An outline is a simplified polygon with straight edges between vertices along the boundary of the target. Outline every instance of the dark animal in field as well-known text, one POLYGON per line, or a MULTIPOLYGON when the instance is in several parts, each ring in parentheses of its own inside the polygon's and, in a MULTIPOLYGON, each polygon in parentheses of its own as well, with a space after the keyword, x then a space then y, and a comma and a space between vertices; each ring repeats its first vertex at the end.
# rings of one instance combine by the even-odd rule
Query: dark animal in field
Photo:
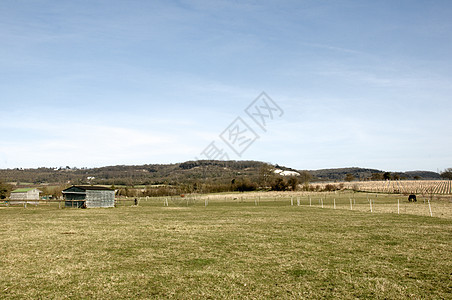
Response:
POLYGON ((408 201, 411 202, 416 202, 417 201, 416 196, 417 195, 412 194, 410 196, 409 194, 408 201))

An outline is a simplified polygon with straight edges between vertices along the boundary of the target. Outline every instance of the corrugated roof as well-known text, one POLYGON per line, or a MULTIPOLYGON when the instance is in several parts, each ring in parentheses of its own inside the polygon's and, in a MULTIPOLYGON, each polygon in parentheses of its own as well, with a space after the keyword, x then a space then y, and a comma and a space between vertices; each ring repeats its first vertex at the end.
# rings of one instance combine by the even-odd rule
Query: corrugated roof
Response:
POLYGON ((108 190, 113 191, 113 189, 107 187, 99 186, 72 186, 83 190, 108 190))

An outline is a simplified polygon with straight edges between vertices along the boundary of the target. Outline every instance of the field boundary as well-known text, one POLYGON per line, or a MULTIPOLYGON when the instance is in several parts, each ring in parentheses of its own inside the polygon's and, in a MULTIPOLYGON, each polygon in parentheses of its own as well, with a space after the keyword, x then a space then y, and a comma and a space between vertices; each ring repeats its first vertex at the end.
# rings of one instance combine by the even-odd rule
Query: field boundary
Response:
MULTIPOLYGON (((317 208, 337 210, 347 210, 374 213, 404 214, 437 217, 452 219, 452 197, 447 195, 419 195, 416 202, 408 202, 408 195, 344 191, 334 192, 258 192, 214 194, 190 194, 174 196, 158 197, 115 197, 115 207, 140 207, 144 206, 163 207, 198 207, 221 206, 233 206, 280 207, 285 206, 290 207, 317 208)), ((0 202, 0 207, 46 208, 61 209, 72 209, 64 205, 71 200, 54 199, 48 200, 9 200, 0 202)))

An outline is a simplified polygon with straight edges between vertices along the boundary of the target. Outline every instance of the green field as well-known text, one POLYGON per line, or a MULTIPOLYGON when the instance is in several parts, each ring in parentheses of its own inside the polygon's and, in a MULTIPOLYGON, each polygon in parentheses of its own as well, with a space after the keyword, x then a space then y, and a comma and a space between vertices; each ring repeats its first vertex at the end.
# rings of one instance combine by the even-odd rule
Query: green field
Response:
POLYGON ((374 213, 368 211, 367 195, 355 195, 353 211, 349 207, 350 195, 329 195, 311 194, 311 207, 307 195, 300 196, 300 206, 288 197, 261 197, 257 207, 256 195, 249 198, 238 195, 232 202, 221 195, 209 196, 208 207, 203 197, 186 206, 184 201, 169 201, 169 207, 164 207, 161 199, 140 200, 139 206, 135 207, 126 202, 113 209, 58 209, 58 203, 48 206, 0 207, 0 298, 15 299, 142 298, 214 299, 235 298, 282 298, 287 299, 316 298, 447 299, 452 297, 452 223, 450 202, 433 203, 434 217, 430 217, 423 201, 412 205, 402 202, 409 208, 420 208, 421 214, 397 214, 396 198, 375 197, 374 213), (323 196, 324 208, 320 207, 323 196), (337 202, 335 210, 332 201, 337 202))

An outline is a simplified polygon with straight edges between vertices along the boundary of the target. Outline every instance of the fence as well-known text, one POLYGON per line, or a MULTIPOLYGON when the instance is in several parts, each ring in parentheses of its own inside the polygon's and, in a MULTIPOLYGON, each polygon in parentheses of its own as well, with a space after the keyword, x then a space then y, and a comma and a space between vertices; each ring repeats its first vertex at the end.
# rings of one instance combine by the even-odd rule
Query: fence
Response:
MULTIPOLYGON (((448 218, 452 218, 452 196, 444 195, 421 195, 417 197, 417 202, 408 202, 408 195, 396 194, 367 193, 361 192, 356 193, 350 192, 252 192, 250 193, 208 194, 192 194, 180 196, 154 197, 116 197, 115 202, 115 207, 144 207, 148 206, 159 207, 199 207, 232 206, 243 207, 247 206, 266 207, 285 207, 342 210, 376 213, 407 214, 448 218)), ((72 202, 69 200, 9 200, 0 202, 0 206, 46 207, 65 208, 65 202, 72 202)), ((77 200, 73 200, 73 208, 77 207, 77 200)))
POLYGON ((74 200, 54 199, 45 199, 47 200, 39 199, 40 200, 34 199, 6 199, 0 201, 0 206, 6 207, 13 206, 11 207, 18 206, 24 206, 22 207, 26 208, 29 206, 35 207, 42 206, 51 206, 52 204, 56 205, 57 204, 59 208, 61 208, 65 207, 65 203, 67 202, 71 202, 73 208, 74 207, 81 207, 76 205, 78 203, 82 201, 78 200, 74 200))

